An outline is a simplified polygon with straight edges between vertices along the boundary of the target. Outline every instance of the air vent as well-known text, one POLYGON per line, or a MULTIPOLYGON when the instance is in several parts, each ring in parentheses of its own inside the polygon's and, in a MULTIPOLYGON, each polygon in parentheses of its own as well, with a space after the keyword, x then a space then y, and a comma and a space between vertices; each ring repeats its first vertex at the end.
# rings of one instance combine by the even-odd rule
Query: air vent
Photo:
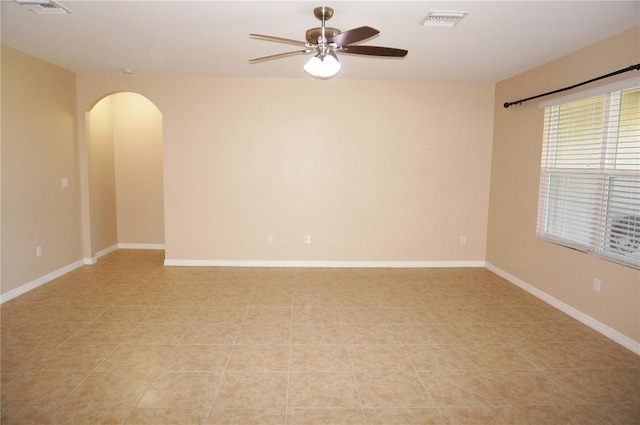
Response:
POLYGON ((72 13, 72 12, 59 4, 52 0, 14 0, 19 4, 37 14, 48 15, 61 15, 68 14, 72 13))
POLYGON ((431 11, 422 22, 422 26, 448 27, 452 27, 458 24, 469 12, 455 11, 431 11))

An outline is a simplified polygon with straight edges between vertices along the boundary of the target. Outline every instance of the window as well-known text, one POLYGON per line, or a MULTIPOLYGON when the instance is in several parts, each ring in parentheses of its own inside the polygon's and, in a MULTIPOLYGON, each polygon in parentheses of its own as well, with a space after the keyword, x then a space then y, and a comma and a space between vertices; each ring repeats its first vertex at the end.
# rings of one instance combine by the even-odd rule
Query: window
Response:
POLYGON ((544 129, 541 167, 537 234, 539 238, 576 249, 636 268, 640 268, 640 79, 635 78, 599 89, 541 104, 544 109, 544 129))

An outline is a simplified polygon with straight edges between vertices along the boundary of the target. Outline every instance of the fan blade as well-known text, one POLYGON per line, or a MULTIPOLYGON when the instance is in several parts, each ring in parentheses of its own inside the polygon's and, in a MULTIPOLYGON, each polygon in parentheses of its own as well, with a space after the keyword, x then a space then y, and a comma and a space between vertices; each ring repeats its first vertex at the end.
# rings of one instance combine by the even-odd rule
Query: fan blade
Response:
POLYGON ((303 53, 309 53, 313 51, 313 49, 307 49, 303 50, 295 51, 272 55, 256 58, 249 60, 250 63, 252 63, 269 60, 281 58, 295 55, 303 53))
POLYGON ((308 43, 301 41, 290 39, 258 34, 249 34, 250 37, 264 40, 265 41, 269 41, 285 43, 290 44, 307 47, 308 43))
POLYGON ((384 47, 360 45, 348 46, 343 46, 340 52, 344 53, 376 56, 393 57, 404 57, 408 52, 407 50, 401 49, 384 47))
POLYGON ((328 43, 335 43, 339 47, 345 46, 349 44, 355 43, 369 38, 379 34, 379 31, 371 27, 363 26, 343 32, 337 35, 332 38, 327 40, 328 43))

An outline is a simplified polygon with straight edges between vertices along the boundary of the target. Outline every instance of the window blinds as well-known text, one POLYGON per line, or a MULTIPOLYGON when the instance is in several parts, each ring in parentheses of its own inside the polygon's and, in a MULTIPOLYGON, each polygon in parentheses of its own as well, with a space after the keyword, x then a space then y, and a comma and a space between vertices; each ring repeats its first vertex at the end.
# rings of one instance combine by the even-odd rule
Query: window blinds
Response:
POLYGON ((537 234, 542 239, 577 249, 633 267, 640 268, 640 87, 635 87, 612 91, 590 97, 553 104, 545 107, 537 234))

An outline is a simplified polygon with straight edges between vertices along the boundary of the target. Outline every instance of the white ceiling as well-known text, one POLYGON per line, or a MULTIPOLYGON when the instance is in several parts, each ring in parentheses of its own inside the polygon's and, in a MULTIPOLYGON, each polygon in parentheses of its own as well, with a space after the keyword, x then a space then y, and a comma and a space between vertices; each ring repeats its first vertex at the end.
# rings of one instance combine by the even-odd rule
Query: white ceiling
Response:
POLYGON ((379 29, 381 34, 363 44, 409 49, 408 55, 400 60, 341 54, 342 70, 336 79, 381 79, 468 82, 496 82, 567 54, 640 24, 640 1, 634 1, 252 1, 130 1, 58 0, 73 13, 69 15, 38 15, 9 0, 1 0, 1 43, 77 73, 114 73, 130 67, 138 74, 175 74, 232 76, 309 78, 302 69, 309 56, 299 55, 249 65, 248 59, 300 49, 296 46, 250 39, 249 32, 302 40, 307 29, 320 25, 313 15, 314 6, 329 6, 335 8, 335 16, 327 24, 343 31, 365 25, 379 29), (430 10, 466 11, 470 14, 454 28, 424 27, 419 24, 430 10))

